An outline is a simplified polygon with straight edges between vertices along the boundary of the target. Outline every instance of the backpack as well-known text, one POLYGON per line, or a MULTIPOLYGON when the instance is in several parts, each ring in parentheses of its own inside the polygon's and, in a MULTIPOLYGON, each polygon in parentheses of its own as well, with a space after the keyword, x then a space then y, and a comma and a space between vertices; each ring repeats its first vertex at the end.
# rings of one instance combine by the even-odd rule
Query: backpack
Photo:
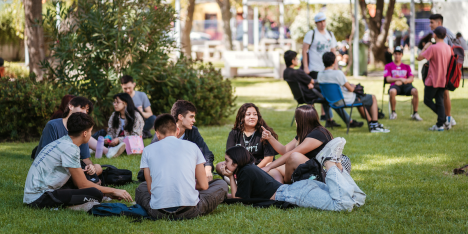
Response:
POLYGON ((315 180, 325 183, 326 172, 325 171, 318 161, 314 158, 313 158, 298 166, 294 172, 293 171, 292 177, 291 179, 293 183, 302 180, 310 179, 313 176, 315 176, 315 180))
POLYGON ((452 91, 459 87, 460 80, 462 76, 462 71, 464 59, 464 49, 457 42, 457 40, 453 40, 452 43, 453 43, 451 47, 452 51, 452 53, 447 71, 446 82, 446 88, 452 91))
POLYGON ((136 204, 132 206, 128 207, 124 204, 120 203, 101 203, 100 205, 96 205, 92 207, 93 208, 87 212, 90 214, 96 216, 127 216, 139 219, 152 219, 143 207, 137 204, 136 204))
POLYGON ((102 172, 101 179, 102 183, 104 186, 111 185, 115 185, 117 186, 122 185, 133 182, 132 177, 132 173, 130 170, 124 169, 119 169, 114 166, 110 165, 101 165, 101 167, 108 167, 102 172))
MULTIPOLYGON (((310 55, 309 54, 308 50, 309 51, 312 44, 313 44, 316 32, 314 28, 312 31, 314 32, 312 36, 312 39, 310 45, 309 43, 309 47, 307 51, 307 52, 306 56, 310 55)), ((304 68, 303 58, 302 60, 301 58, 301 63, 300 70, 303 70, 304 68)), ((331 38, 335 38, 334 37, 331 32, 325 29, 329 34, 331 38)))

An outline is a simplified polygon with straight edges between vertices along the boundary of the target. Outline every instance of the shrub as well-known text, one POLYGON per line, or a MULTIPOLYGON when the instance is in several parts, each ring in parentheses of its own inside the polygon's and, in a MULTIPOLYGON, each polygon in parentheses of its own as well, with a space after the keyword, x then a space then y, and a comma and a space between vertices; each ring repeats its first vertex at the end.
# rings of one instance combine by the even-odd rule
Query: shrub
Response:
POLYGON ((169 113, 174 102, 178 100, 184 100, 191 101, 196 107, 198 112, 196 117, 197 123, 202 125, 219 124, 221 119, 228 117, 234 110, 234 103, 235 99, 230 81, 224 80, 219 70, 214 68, 212 64, 206 64, 182 57, 175 63, 169 63, 156 78, 148 78, 144 79, 140 82, 143 89, 147 91, 152 101, 152 106, 153 113, 169 113))
POLYGON ((67 88, 59 87, 51 83, 43 82, 36 82, 30 78, 11 79, 8 77, 1 77, 0 82, 0 110, 2 110, 0 117, 0 138, 11 140, 31 140, 40 136, 45 125, 60 102, 62 97, 66 94, 67 88))

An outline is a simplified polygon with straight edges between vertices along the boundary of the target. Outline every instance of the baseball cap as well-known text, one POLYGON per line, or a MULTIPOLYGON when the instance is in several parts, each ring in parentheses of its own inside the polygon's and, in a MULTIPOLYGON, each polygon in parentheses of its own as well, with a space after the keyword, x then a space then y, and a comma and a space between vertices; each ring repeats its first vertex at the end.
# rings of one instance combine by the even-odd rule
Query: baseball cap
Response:
POLYGON ((393 52, 394 53, 398 52, 403 53, 403 51, 401 47, 402 46, 399 46, 395 47, 395 48, 393 52))
POLYGON ((316 14, 314 18, 315 22, 318 22, 326 20, 326 17, 324 13, 322 12, 318 12, 320 13, 316 14))
POLYGON ((434 32, 434 35, 435 33, 437 37, 441 39, 445 38, 446 34, 446 30, 445 27, 441 26, 439 26, 435 28, 433 32, 434 32))

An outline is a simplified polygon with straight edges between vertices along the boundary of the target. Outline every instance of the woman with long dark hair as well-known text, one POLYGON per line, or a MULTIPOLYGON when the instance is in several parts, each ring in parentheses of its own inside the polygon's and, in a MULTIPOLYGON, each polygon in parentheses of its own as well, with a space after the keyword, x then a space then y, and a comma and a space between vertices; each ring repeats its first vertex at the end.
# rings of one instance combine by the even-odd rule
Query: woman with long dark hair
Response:
POLYGON ((291 177, 295 169, 301 164, 306 162, 311 159, 314 159, 317 154, 322 150, 329 141, 333 139, 332 134, 324 127, 320 124, 317 112, 312 105, 304 105, 297 108, 295 112, 296 128, 296 137, 290 141, 287 145, 283 145, 265 128, 262 134, 262 138, 267 140, 276 151, 277 152, 282 155, 280 158, 263 168, 263 170, 267 172, 277 180, 282 183, 291 183, 291 177))
POLYGON ((303 207, 309 207, 323 210, 340 211, 345 210, 350 211, 356 206, 364 206, 366 195, 356 184, 349 174, 340 163, 344 146, 347 140, 339 137, 330 141, 313 159, 318 161, 319 165, 325 167, 327 171, 327 175, 325 179, 325 183, 318 181, 309 179, 297 181, 290 185, 286 184, 283 185, 274 179, 267 173, 252 163, 252 159, 247 151, 243 147, 237 146, 231 148, 226 151, 225 159, 226 163, 222 170, 222 175, 230 178, 231 194, 228 194, 228 198, 256 199, 267 199, 281 201, 285 201, 303 207))
POLYGON ((142 136, 144 121, 141 112, 135 107, 132 99, 129 94, 125 93, 121 93, 114 95, 114 101, 113 103, 115 112, 111 114, 108 124, 108 135, 112 136, 112 141, 108 144, 111 146, 117 145, 122 142, 126 136, 142 136))
POLYGON ((70 95, 66 95, 62 98, 61 103, 57 110, 52 115, 50 120, 66 117, 68 116, 63 116, 65 111, 69 104, 70 100, 74 98, 76 96, 68 94, 70 95))
MULTIPOLYGON (((253 157, 253 162, 261 168, 272 162, 276 153, 268 141, 262 138, 263 127, 269 131, 273 138, 277 139, 278 137, 272 128, 269 127, 263 119, 258 107, 252 103, 245 103, 238 110, 234 126, 229 134, 226 145, 226 150, 234 146, 241 146, 247 149, 253 157)), ((219 174, 221 166, 226 162, 221 162, 217 164, 216 169, 219 174)))

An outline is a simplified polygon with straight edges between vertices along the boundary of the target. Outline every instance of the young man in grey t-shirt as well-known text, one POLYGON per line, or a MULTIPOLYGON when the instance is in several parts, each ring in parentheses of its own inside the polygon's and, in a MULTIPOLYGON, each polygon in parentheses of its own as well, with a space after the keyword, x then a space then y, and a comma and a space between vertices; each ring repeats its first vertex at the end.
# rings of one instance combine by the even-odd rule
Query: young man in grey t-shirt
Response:
POLYGON ((140 110, 142 114, 145 121, 145 124, 143 128, 143 138, 152 138, 151 130, 154 124, 156 118, 153 114, 150 102, 146 94, 146 93, 139 91, 135 91, 134 89, 136 85, 132 77, 128 75, 124 75, 120 80, 123 91, 131 96, 133 100, 135 107, 140 110))

